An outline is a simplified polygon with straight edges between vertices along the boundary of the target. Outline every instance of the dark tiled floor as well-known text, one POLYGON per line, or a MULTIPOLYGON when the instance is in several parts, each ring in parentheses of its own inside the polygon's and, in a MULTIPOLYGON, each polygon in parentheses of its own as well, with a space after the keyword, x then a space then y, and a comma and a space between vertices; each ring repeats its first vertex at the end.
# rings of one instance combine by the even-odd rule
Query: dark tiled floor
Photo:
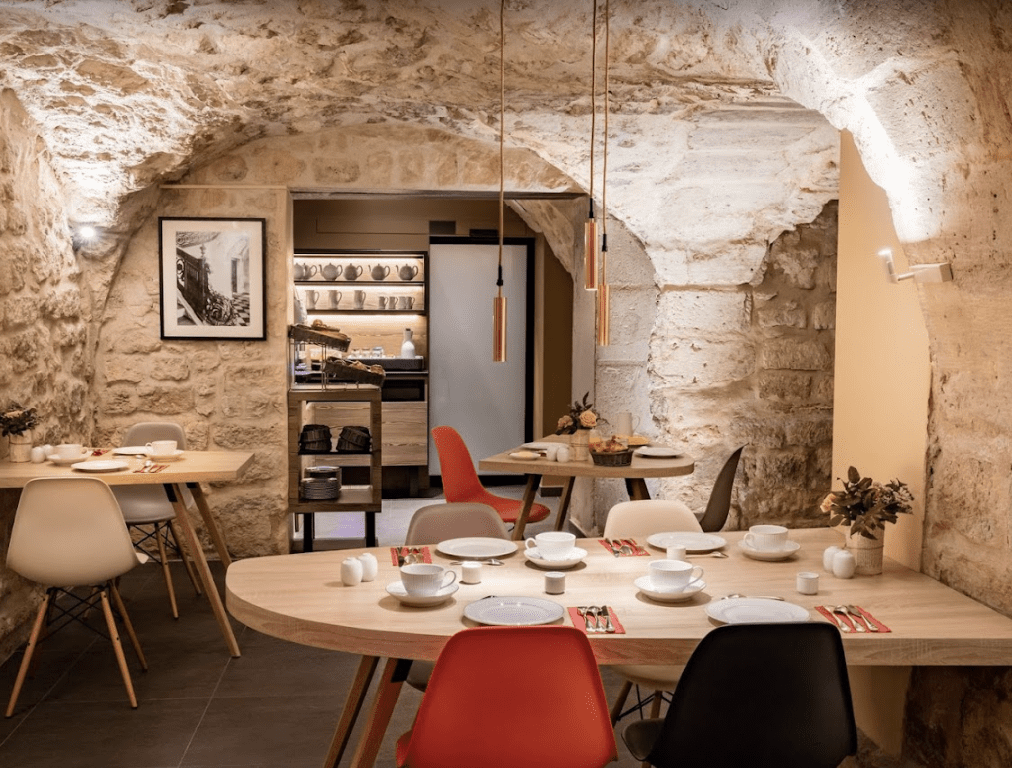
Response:
MULTIPOLYGON (((132 650, 123 640, 140 706, 130 709, 109 641, 74 625, 52 636, 41 647, 40 665, 26 684, 13 717, 0 720, 0 767, 14 768, 320 768, 359 657, 302 646, 270 638, 233 622, 243 656, 230 659, 206 599, 196 596, 180 566, 175 573, 181 618, 172 620, 159 568, 151 564, 133 569, 124 579, 121 589, 149 664, 149 672, 140 672, 132 650)), ((422 695, 405 685, 376 765, 392 766, 394 740, 409 727, 422 695)), ((0 699, 5 707, 22 656, 20 651, 0 667, 0 699)), ((618 681, 604 671, 610 700, 618 687, 618 681)), ((620 766, 638 766, 620 745, 620 766)), ((211 563, 220 585, 224 569, 211 563)), ((348 753, 341 765, 351 762, 348 753)))

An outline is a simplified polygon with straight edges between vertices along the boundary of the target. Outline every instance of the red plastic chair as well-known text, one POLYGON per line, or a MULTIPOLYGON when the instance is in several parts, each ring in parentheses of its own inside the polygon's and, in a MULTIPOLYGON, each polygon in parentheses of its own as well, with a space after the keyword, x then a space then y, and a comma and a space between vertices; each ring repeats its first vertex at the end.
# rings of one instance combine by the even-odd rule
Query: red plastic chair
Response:
POLYGON ((412 729, 397 741, 397 768, 446 768, 450 766, 522 766, 526 768, 601 768, 616 758, 616 746, 599 670, 588 639, 581 631, 569 626, 540 626, 536 627, 476 627, 462 630, 449 639, 439 656, 412 729))
MULTIPOLYGON (((474 464, 467 447, 459 433, 454 428, 447 426, 439 426, 432 429, 433 438, 439 457, 444 492, 447 502, 476 502, 486 504, 494 508, 505 523, 515 524, 522 508, 522 501, 492 494, 483 487, 475 470, 474 464)), ((526 522, 541 522, 549 516, 550 510, 547 506, 534 502, 526 522)))

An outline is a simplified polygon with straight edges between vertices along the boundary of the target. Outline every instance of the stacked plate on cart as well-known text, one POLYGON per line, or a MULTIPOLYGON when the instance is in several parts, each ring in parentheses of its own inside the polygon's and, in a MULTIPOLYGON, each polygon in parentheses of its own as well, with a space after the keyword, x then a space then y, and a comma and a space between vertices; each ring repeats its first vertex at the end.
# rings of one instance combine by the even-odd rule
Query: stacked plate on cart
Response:
POLYGON ((305 500, 331 500, 339 497, 341 489, 341 472, 340 467, 329 467, 317 466, 308 468, 305 473, 309 476, 302 480, 300 486, 301 497, 305 500))

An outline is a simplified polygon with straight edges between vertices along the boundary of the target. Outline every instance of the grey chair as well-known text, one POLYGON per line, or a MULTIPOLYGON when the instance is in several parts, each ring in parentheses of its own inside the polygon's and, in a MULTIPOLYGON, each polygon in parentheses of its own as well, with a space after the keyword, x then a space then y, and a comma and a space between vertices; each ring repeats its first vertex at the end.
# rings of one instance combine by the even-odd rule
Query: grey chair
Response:
MULTIPOLYGON (((509 533, 499 514, 493 507, 482 503, 459 502, 455 503, 440 503, 424 506, 414 512, 405 537, 405 546, 432 545, 451 538, 478 537, 509 539, 509 533)), ((412 664, 406 678, 407 683, 418 690, 425 692, 434 666, 434 662, 415 660, 412 664)))
POLYGON ((739 461, 744 445, 731 454, 718 474, 713 486, 706 509, 700 521, 700 526, 704 532, 716 532, 721 530, 725 525, 729 512, 733 485, 739 461))
MULTIPOLYGON (((161 564, 173 617, 178 618, 178 608, 168 560, 170 550, 181 559, 197 594, 201 594, 201 589, 191 562, 180 544, 180 539, 175 526, 176 512, 161 486, 145 485, 141 486, 115 486, 113 490, 128 527, 142 531, 141 536, 135 538, 135 546, 153 560, 161 564)), ((185 434, 181 426, 172 422, 141 422, 129 427, 121 445, 128 446, 142 446, 154 440, 175 440, 179 449, 185 449, 185 434)), ((195 503, 191 494, 185 490, 183 501, 188 510, 194 508, 195 503)))

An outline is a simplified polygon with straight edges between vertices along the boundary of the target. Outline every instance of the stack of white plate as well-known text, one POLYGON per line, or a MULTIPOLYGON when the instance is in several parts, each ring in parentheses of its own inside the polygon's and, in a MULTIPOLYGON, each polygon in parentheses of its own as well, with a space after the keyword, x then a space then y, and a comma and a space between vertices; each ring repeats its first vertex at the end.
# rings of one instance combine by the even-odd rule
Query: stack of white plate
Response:
POLYGON ((304 500, 329 500, 338 498, 341 490, 341 483, 339 479, 335 478, 323 478, 319 479, 305 479, 301 481, 301 495, 304 500))

